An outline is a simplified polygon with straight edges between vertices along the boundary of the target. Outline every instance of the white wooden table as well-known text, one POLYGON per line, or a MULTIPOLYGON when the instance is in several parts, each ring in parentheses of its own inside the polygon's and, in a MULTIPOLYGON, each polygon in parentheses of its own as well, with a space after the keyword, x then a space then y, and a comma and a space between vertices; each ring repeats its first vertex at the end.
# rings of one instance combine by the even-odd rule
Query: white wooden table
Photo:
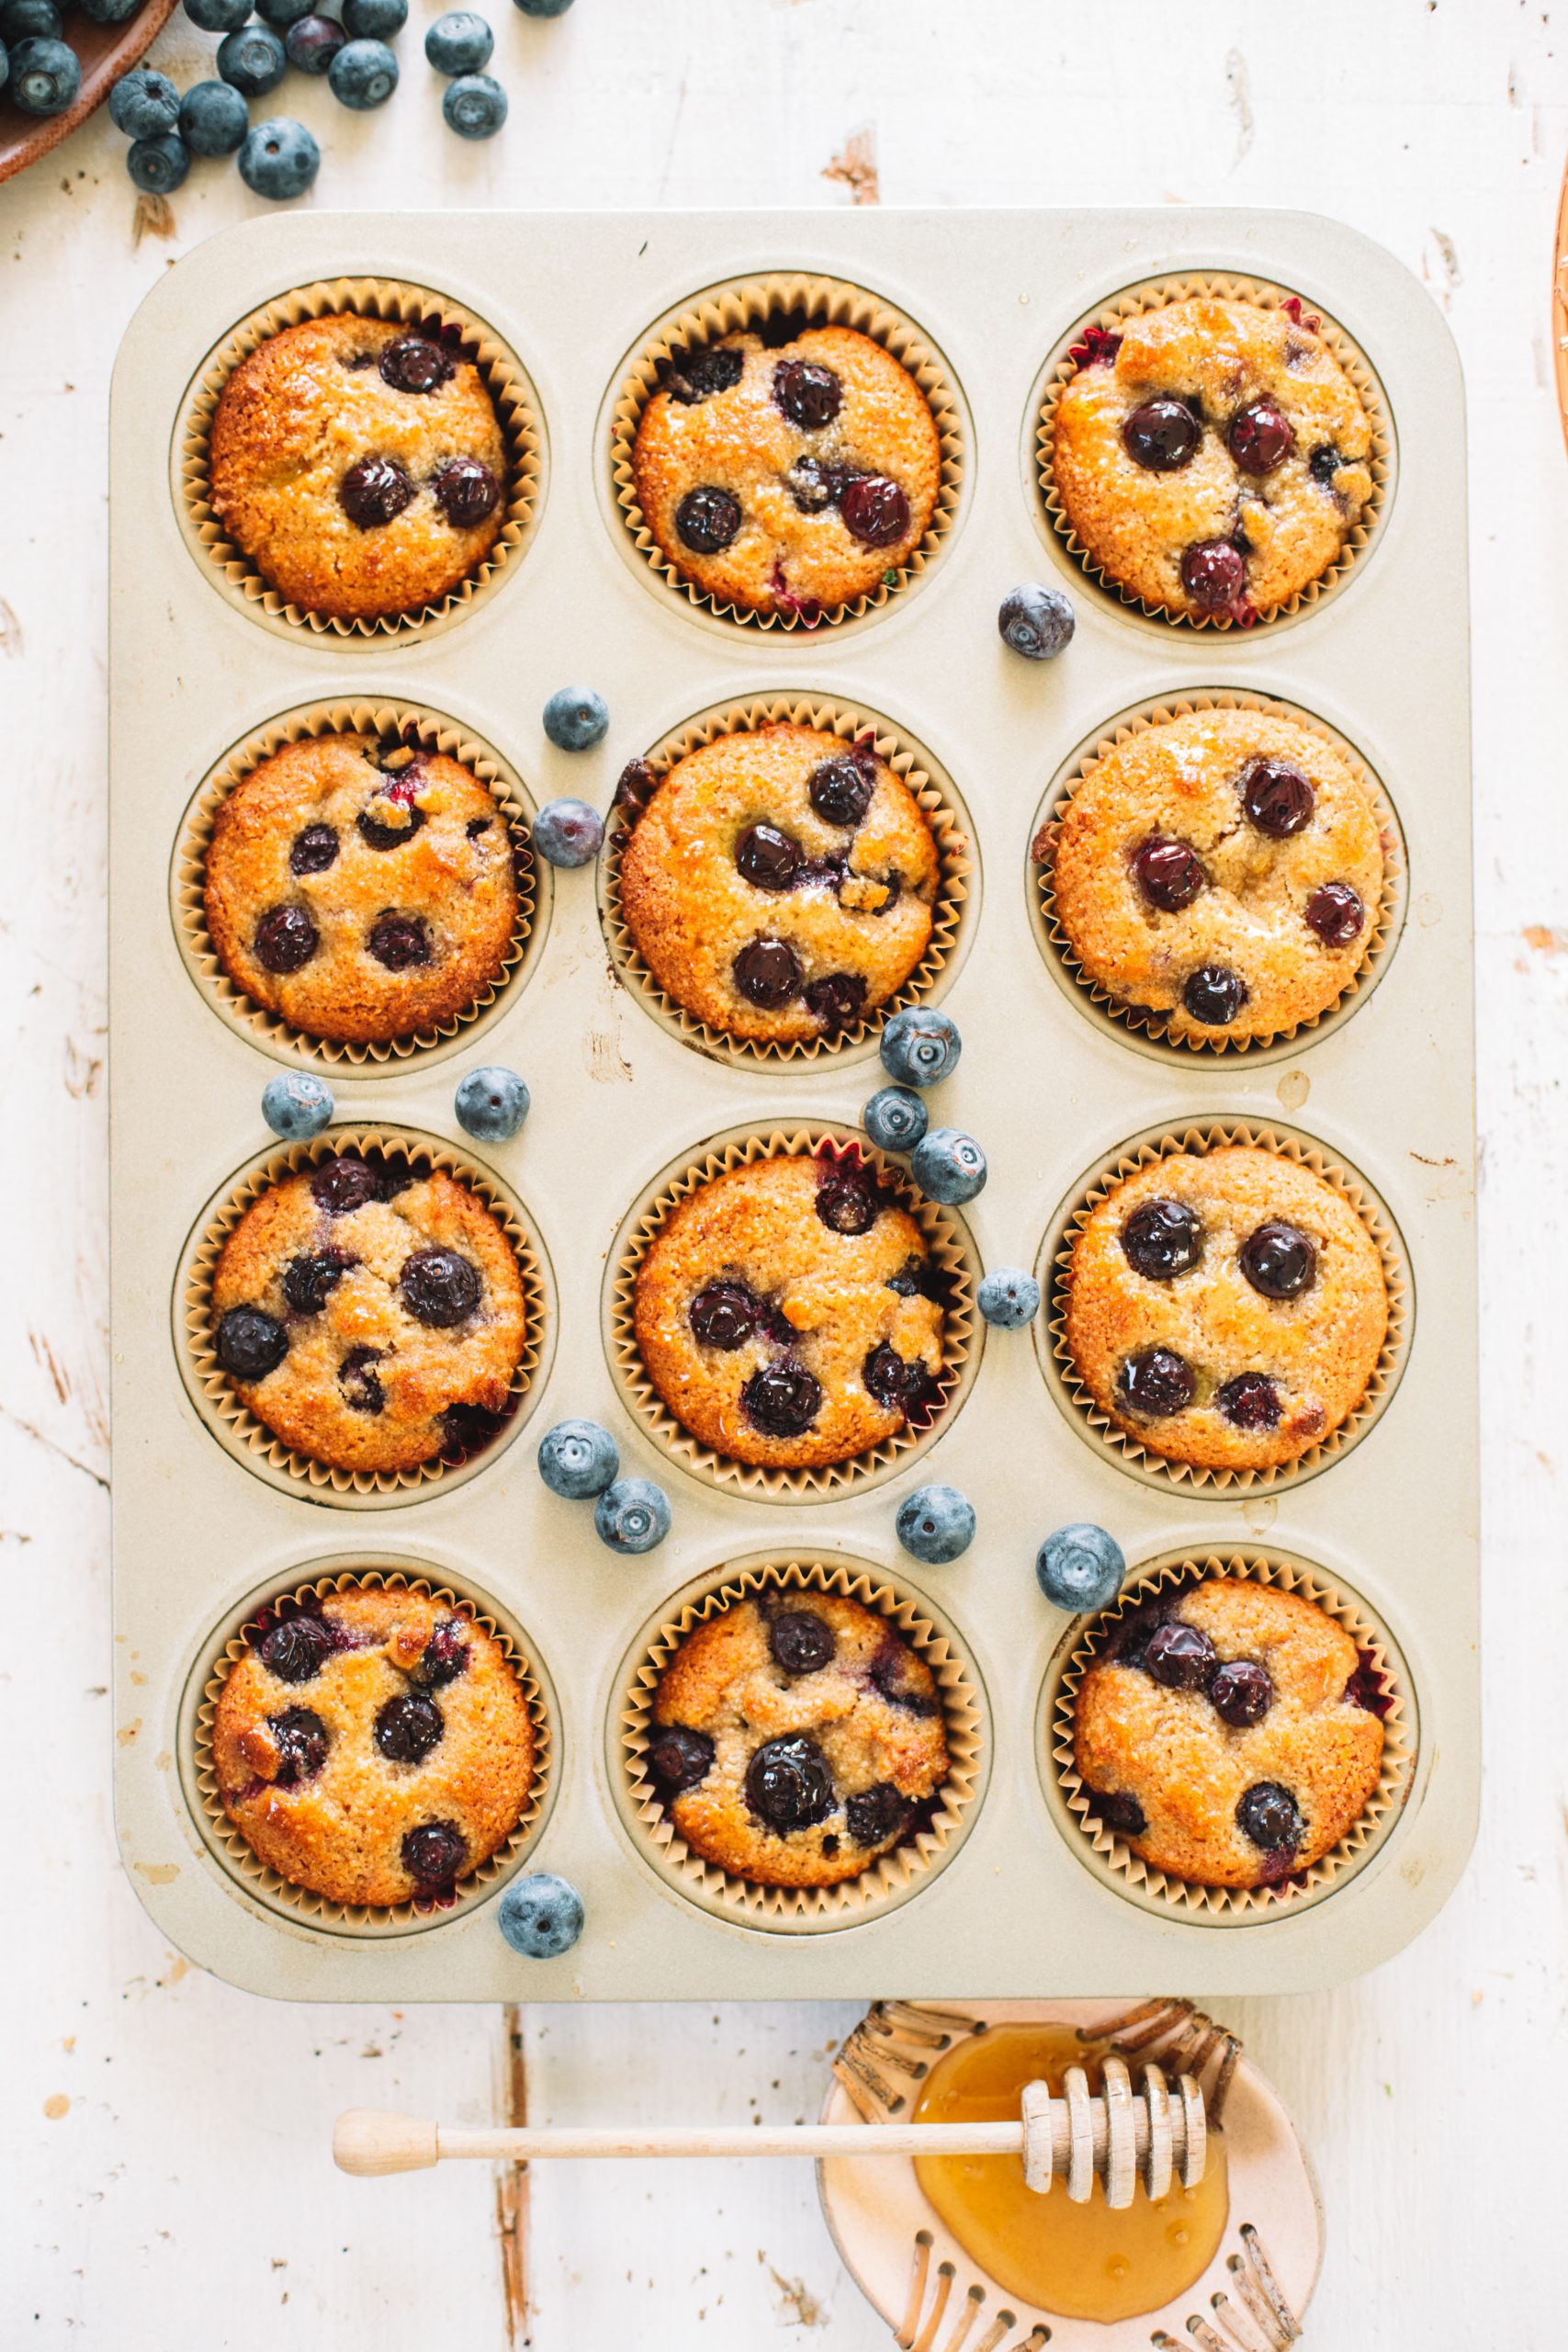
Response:
MULTIPOLYGON (((1550 388, 1547 307, 1552 216, 1568 125, 1568 28, 1532 0, 1320 0, 1309 10, 1127 0, 584 0, 555 26, 491 6, 513 116, 501 140, 468 148, 446 133, 418 42, 438 0, 415 0, 399 96, 382 115, 355 118, 297 75, 271 104, 304 116, 322 141, 321 207, 773 205, 886 203, 1227 202, 1312 207, 1354 221, 1425 276, 1461 343, 1471 389, 1479 870, 1490 1777, 1479 1853, 1446 1915, 1401 1961, 1330 1996, 1225 2006, 1291 2103, 1323 2173, 1330 2252, 1308 2339, 1339 2352, 1562 2343, 1559 2207, 1568 1923, 1568 1458, 1561 1430, 1568 1309, 1568 785, 1559 695, 1568 633, 1567 472, 1550 388)), ((0 2266, 0 2342, 51 2346, 465 2346, 484 2352, 597 2343, 748 2352, 783 2328, 827 2327, 844 2352, 889 2340, 834 2260, 805 2165, 562 2167, 532 2182, 525 2305, 507 2307, 495 2181, 478 2166, 372 2185, 334 2176, 326 2153, 332 2115, 352 2102, 490 2120, 507 2096, 508 2024, 493 2010, 295 2009, 244 1996, 191 1969, 159 1939, 118 1868, 108 1800, 104 1035, 104 440, 111 359, 136 301, 177 254, 255 208, 229 167, 200 165, 173 203, 173 234, 141 233, 118 136, 104 115, 0 197, 0 1096, 8 1205, 0 1227, 0 1791, 7 2246, 0 2266)), ((827 2053, 855 2012, 816 2007, 525 2012, 522 2030, 533 2120, 804 2119, 820 2102, 827 2053)), ((152 55, 184 84, 209 71, 212 42, 178 17, 152 55)))

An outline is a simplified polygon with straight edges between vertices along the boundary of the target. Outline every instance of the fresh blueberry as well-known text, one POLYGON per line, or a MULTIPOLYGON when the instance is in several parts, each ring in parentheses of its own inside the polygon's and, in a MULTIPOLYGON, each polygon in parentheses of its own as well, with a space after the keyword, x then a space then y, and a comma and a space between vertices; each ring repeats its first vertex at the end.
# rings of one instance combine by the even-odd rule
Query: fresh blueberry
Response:
POLYGON ((929 1111, 919 1094, 905 1086, 887 1086, 878 1091, 866 1103, 861 1115, 867 1136, 880 1149, 897 1152, 911 1151, 923 1138, 929 1125, 929 1111))
POLYGON ((344 45, 346 38, 341 23, 324 16, 312 13, 299 17, 288 28, 285 36, 285 48, 289 63, 309 75, 318 77, 327 74, 333 59, 344 45))
POLYGON ((1040 1285, 1034 1277, 1021 1268, 1001 1267, 986 1273, 978 1289, 977 1301, 983 1319, 989 1325, 1008 1329, 1023 1329, 1036 1317, 1041 1301, 1040 1285))
POLYGON ((269 1080, 264 1090, 261 1105, 265 1121, 276 1135, 288 1140, 305 1140, 321 1132, 332 1120, 335 1109, 333 1092, 318 1076, 303 1073, 277 1075, 269 1080))
POLYGON ((537 1871, 515 1880, 505 1889, 498 1907, 497 1921, 505 1941, 521 1956, 539 1960, 556 1959, 570 1950, 581 1938, 586 1918, 582 1899, 568 1881, 555 1873, 537 1871))
POLYGON ((1077 1615, 1108 1607, 1120 1590, 1127 1565, 1122 1548, 1106 1530, 1093 1523, 1082 1522, 1063 1526, 1047 1536, 1037 1555, 1035 1569, 1041 1590, 1052 1606, 1077 1615))
POLYGON ((619 1468, 618 1448, 611 1433, 598 1423, 585 1419, 569 1419, 556 1424, 540 1442, 536 1462, 543 1483, 553 1493, 573 1502, 601 1496, 616 1479, 619 1468))
POLYGON ((28 40, 60 40, 62 32, 62 17, 53 0, 5 0, 0 6, 0 37, 8 46, 17 46, 28 40))
POLYGON ((528 1112, 531 1098, 526 1084, 517 1073, 502 1066, 491 1065, 470 1071, 460 1081, 455 1093, 455 1109, 459 1125, 472 1136, 485 1142, 507 1141, 518 1132, 528 1112))
POLYGON ((190 151, 175 133, 167 132, 134 141, 128 153, 126 166, 135 187, 145 191, 161 195, 168 195, 183 185, 190 167, 190 151))
POLYGON ((443 98, 443 117, 449 129, 464 139, 474 141, 488 139, 501 130, 508 116, 509 103, 505 90, 491 75, 476 74, 462 75, 449 83, 443 98))
POLYGON ((1070 600, 1058 589, 1030 582, 1011 591, 999 606, 998 620, 999 633, 1011 650, 1026 658, 1038 661, 1052 660, 1064 650, 1075 634, 1076 617, 1070 600))
POLYGON ((250 23, 228 34, 220 44, 216 61, 219 77, 247 96, 262 96, 276 88, 287 73, 287 56, 281 38, 268 26, 250 23))
POLYGON ((615 1479, 599 1497, 594 1512, 595 1532, 609 1549, 636 1555, 651 1550, 663 1541, 671 1526, 671 1507, 666 1494, 655 1482, 640 1478, 615 1479))
POLYGON ((192 154, 207 157, 223 156, 238 151, 249 129, 248 107, 240 92, 221 80, 208 80, 195 85, 181 100, 179 111, 179 133, 192 154))
POLYGON ((408 15, 407 0, 344 0, 340 15, 350 39, 389 40, 404 27, 408 15))
POLYGON ((945 1013, 924 1007, 909 1007, 896 1012, 886 1023, 880 1043, 880 1057, 890 1077, 902 1085, 927 1088, 950 1076, 958 1064, 963 1044, 956 1025, 945 1013))
POLYGON ((985 1187, 987 1172, 985 1155, 973 1136, 953 1127, 940 1127, 928 1134, 915 1148, 910 1160, 914 1178, 928 1197, 943 1204, 955 1205, 971 1200, 985 1187))
POLYGON ((975 1510, 962 1491, 949 1485, 934 1484, 917 1488, 899 1505, 895 1528, 900 1544, 913 1557, 926 1565, 943 1565, 959 1557, 973 1542, 976 1524, 975 1510))
POLYGON ((110 92, 107 109, 116 126, 132 140, 156 138, 177 128, 181 101, 175 85, 165 74, 145 68, 139 68, 126 74, 110 92))
POLYGON ((345 107, 355 111, 373 110, 386 102, 397 87, 399 74, 398 59, 383 40, 355 38, 337 51, 328 66, 328 79, 333 96, 345 107))
POLYGON ((185 13, 197 26, 209 32, 226 33, 244 24, 253 13, 253 0, 185 0, 185 13))
POLYGON ((552 18, 564 14, 572 4, 572 0, 514 0, 514 6, 524 14, 538 18, 552 18))
POLYGON ((276 30, 284 32, 296 22, 310 13, 315 0, 254 0, 255 13, 276 30))
POLYGON ((607 731, 609 714, 604 699, 596 691, 579 685, 556 690, 544 707, 542 721, 547 739, 558 749, 569 752, 584 752, 599 742, 607 731))
POLYGON ((485 18, 468 10, 454 10, 441 16, 428 28, 424 39, 424 51, 428 63, 437 72, 450 77, 481 72, 489 62, 494 47, 493 32, 485 18))
POLYGON ((73 51, 61 40, 37 37, 22 40, 9 53, 9 89, 14 103, 28 115, 49 118, 63 113, 75 99, 80 86, 80 68, 73 51))
POLYGON ((571 868, 592 863, 603 842, 604 829, 602 818, 586 803, 575 797, 564 797, 549 801, 538 812, 530 833, 534 848, 552 865, 571 868))

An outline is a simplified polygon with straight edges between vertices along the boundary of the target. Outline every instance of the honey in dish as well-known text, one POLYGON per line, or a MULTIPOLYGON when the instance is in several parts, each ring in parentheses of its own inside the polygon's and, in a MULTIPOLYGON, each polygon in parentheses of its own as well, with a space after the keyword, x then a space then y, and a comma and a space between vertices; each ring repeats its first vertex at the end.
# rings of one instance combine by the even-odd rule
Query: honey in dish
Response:
MULTIPOLYGON (((917 2157, 916 2171, 921 2188, 942 2220, 980 2268, 1006 2293, 1060 2316, 1108 2323, 1146 2314, 1192 2288, 1221 2245, 1229 2210, 1224 2140, 1211 2130, 1204 2178, 1191 2190, 1176 2180, 1167 2196, 1151 2203, 1140 2181, 1129 2209, 1111 2211, 1097 2177, 1089 2203, 1071 2203, 1059 2178, 1043 2196, 1027 2189, 1020 2156, 917 2157)), ((1026 2083, 1043 2079, 1060 2096, 1066 2067, 1081 2064, 1097 2091, 1103 2046, 1084 2045, 1064 2027, 1000 2025, 964 2040, 935 2063, 915 2106, 916 2120, 932 2122, 1014 2119, 1026 2083)))

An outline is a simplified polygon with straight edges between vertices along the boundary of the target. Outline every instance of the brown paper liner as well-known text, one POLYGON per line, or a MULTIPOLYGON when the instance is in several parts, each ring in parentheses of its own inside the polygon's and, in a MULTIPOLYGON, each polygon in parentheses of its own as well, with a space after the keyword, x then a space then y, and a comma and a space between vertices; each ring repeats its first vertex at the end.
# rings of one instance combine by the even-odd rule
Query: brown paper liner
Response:
POLYGON ((1048 961, 1073 983, 1073 992, 1122 1032, 1132 1032, 1165 1051, 1256 1056, 1316 1036, 1348 1018, 1376 985, 1402 933, 1408 879, 1403 835, 1396 814, 1378 778, 1347 740, 1310 712, 1277 697, 1229 689, 1194 689, 1149 701, 1118 716, 1104 733, 1074 752, 1052 783, 1032 831, 1030 900, 1036 937, 1048 961), (1363 781, 1382 831, 1384 854, 1383 891, 1366 937, 1362 960, 1338 996, 1323 1012, 1274 1032, 1242 1040, 1170 1033, 1162 1012, 1121 1001, 1084 970, 1058 918, 1054 891, 1054 856, 1059 827, 1076 793, 1104 758, 1143 731, 1201 710, 1244 710, 1292 720, 1322 737, 1363 781))
POLYGON ((899 1167, 873 1147, 863 1133, 848 1126, 821 1125, 807 1128, 740 1128, 713 1139, 697 1159, 675 1163, 646 1192, 623 1224, 610 1252, 604 1306, 606 1350, 628 1410, 676 1465, 719 1488, 767 1500, 798 1502, 825 1499, 878 1483, 900 1471, 946 1430, 966 1396, 978 1367, 984 1335, 974 1306, 977 1260, 967 1233, 952 1210, 928 1201, 899 1167), (634 1327, 636 1281, 648 1250, 669 1212, 696 1187, 736 1167, 776 1157, 815 1155, 821 1150, 838 1157, 853 1150, 919 1224, 953 1291, 943 1329, 942 1403, 925 1430, 908 1428, 845 1462, 795 1471, 746 1464, 718 1453, 688 1432, 662 1400, 642 1363, 634 1327))
POLYGON ((174 1296, 176 1352, 186 1391, 198 1416, 231 1456, 269 1482, 312 1501, 350 1508, 409 1502, 472 1476, 514 1440, 527 1418, 526 1400, 538 1390, 554 1331, 546 1269, 522 1207, 499 1180, 436 1138, 416 1131, 359 1125, 331 1128, 314 1139, 275 1149, 239 1172, 202 1212, 184 1253, 174 1296), (416 1167, 439 1169, 468 1187, 494 1215, 516 1254, 525 1300, 524 1346, 500 1428, 490 1441, 459 1464, 434 1460, 398 1471, 351 1470, 332 1465, 287 1445, 241 1403, 214 1350, 211 1284, 223 1245, 246 1211, 272 1184, 325 1159, 354 1151, 375 1152, 416 1167))
POLYGON ((1120 1893, 1145 1906, 1211 1924, 1239 1925, 1295 1914, 1348 1881, 1378 1852, 1394 1826, 1411 1791, 1417 1743, 1417 1709, 1408 1668, 1389 1631, 1357 1596, 1316 1566, 1282 1554, 1203 1552, 1168 1556, 1135 1573, 1116 1602, 1071 1634, 1047 1674, 1041 1697, 1039 1748, 1046 1795, 1062 1831, 1079 1856, 1120 1893), (1076 1768, 1074 1738, 1077 1691, 1109 1627, 1147 1600, 1220 1577, 1250 1578, 1313 1600, 1345 1629, 1370 1661, 1388 1706, 1381 1775, 1362 1814, 1337 1847, 1306 1871, 1277 1886, 1243 1890, 1213 1887, 1177 1879, 1151 1867, 1100 1820, 1076 1768))
POLYGON ((290 289, 245 316, 201 363, 186 398, 175 439, 175 490, 184 536, 196 557, 243 611, 286 628, 299 628, 347 640, 406 639, 468 608, 491 590, 525 543, 540 504, 545 440, 537 398, 517 356, 473 312, 433 288, 395 279, 344 277, 290 289), (441 602, 404 614, 350 618, 307 610, 285 599, 228 537, 209 500, 209 435, 219 400, 234 368, 271 335, 292 324, 344 311, 412 325, 430 319, 459 335, 465 356, 477 365, 489 388, 508 453, 510 478, 505 523, 489 555, 441 602))
POLYGON ((771 629, 812 628, 879 611, 899 592, 922 576, 952 531, 958 511, 966 456, 966 424, 956 385, 943 358, 911 319, 883 299, 848 281, 816 274, 779 272, 761 275, 708 289, 660 321, 628 364, 612 406, 610 458, 615 498, 633 543, 658 578, 694 605, 728 620, 771 629), (632 454, 644 407, 659 387, 659 367, 673 351, 758 326, 770 316, 803 311, 810 323, 852 327, 877 342, 907 368, 927 399, 941 439, 942 480, 930 526, 907 562, 870 593, 807 621, 799 614, 759 613, 721 600, 686 581, 661 552, 637 503, 632 454))
POLYGON ((794 1059, 807 1061, 855 1051, 878 1037, 892 1013, 913 1002, 931 1001, 945 985, 966 913, 972 865, 973 830, 949 778, 936 775, 931 755, 911 746, 886 720, 848 705, 796 695, 723 704, 705 711, 662 739, 646 757, 660 784, 685 754, 721 737, 784 722, 836 734, 848 743, 869 731, 879 757, 901 778, 927 817, 938 852, 941 876, 927 952, 901 989, 853 1026, 832 1038, 775 1041, 741 1038, 719 1030, 690 1014, 661 988, 643 960, 621 908, 619 865, 629 830, 613 825, 600 865, 601 915, 613 962, 623 983, 640 995, 656 1019, 712 1059, 739 1063, 794 1059))
POLYGON ((950 1627, 935 1619, 929 1603, 866 1564, 793 1558, 731 1565, 689 1595, 639 1638, 619 1678, 622 1695, 610 1728, 612 1777, 620 1810, 645 1860, 682 1895, 722 1917, 774 1931, 811 1932, 859 1924, 918 1894, 957 1851, 976 1816, 989 1769, 987 1713, 980 1680, 950 1627), (853 1878, 829 1887, 779 1887, 746 1880, 696 1855, 678 1835, 643 1767, 646 1739, 660 1678, 681 1642, 699 1624, 761 1589, 829 1594, 853 1600, 888 1619, 931 1669, 942 1697, 951 1764, 928 1825, 853 1878))
POLYGON ((1148 602, 1111 578, 1078 539, 1059 501, 1054 479, 1054 437, 1056 411, 1063 390, 1077 369, 1072 353, 1090 326, 1113 332, 1134 315, 1194 297, 1236 300, 1272 309, 1298 298, 1308 313, 1319 317, 1322 337, 1359 397, 1372 431, 1371 495, 1361 519, 1348 535, 1338 559, 1315 579, 1269 615, 1257 615, 1246 627, 1261 628, 1317 604, 1341 585, 1372 537, 1393 494, 1394 443, 1390 410, 1382 384, 1362 350, 1322 306, 1275 283, 1233 273, 1187 271, 1134 283, 1078 320, 1052 353, 1037 392, 1036 457, 1040 491, 1048 520, 1086 576, 1120 604, 1165 626, 1228 630, 1241 626, 1228 614, 1178 614, 1148 602))
POLYGON ((1280 1125, 1213 1118, 1176 1130, 1158 1129, 1131 1141, 1088 1176, 1068 1207, 1054 1218, 1036 1270, 1046 1306, 1035 1327, 1036 1346, 1048 1383, 1076 1425, 1131 1474, 1186 1493, 1257 1491, 1313 1476, 1358 1444, 1392 1398, 1404 1371, 1414 1317, 1413 1283, 1404 1247, 1391 1214, 1362 1175, 1340 1162, 1314 1139, 1280 1125), (1378 1248, 1388 1295, 1389 1317, 1386 1337, 1361 1401, 1338 1427, 1292 1462, 1270 1468, 1234 1470, 1168 1461, 1117 1427, 1097 1406, 1079 1377, 1066 1339, 1066 1309, 1073 1246, 1089 1215, 1120 1182, 1164 1156, 1196 1153, 1234 1143, 1273 1150, 1326 1181, 1359 1216, 1378 1248))
POLYGON ((283 714, 231 748, 202 781, 183 819, 171 871, 171 908, 181 954, 194 980, 224 1020, 252 1043, 283 1057, 349 1065, 355 1076, 371 1077, 415 1056, 460 1042, 503 997, 530 947, 542 935, 549 898, 549 870, 527 847, 533 803, 514 771, 487 742, 423 705, 356 700, 308 705, 283 714), (390 1040, 344 1042, 315 1036, 254 1002, 227 973, 208 931, 204 897, 207 857, 218 815, 231 790, 285 744, 340 733, 368 733, 416 742, 457 760, 491 791, 516 853, 517 922, 500 973, 466 1010, 434 1026, 390 1040))
POLYGON ((400 1935, 448 1923, 491 1893, 515 1869, 547 1814, 554 1796, 552 1701, 526 1650, 508 1627, 440 1577, 376 1567, 323 1574, 267 1600, 265 1609, 275 1610, 282 1600, 305 1604, 356 1587, 405 1590, 457 1610, 498 1641, 522 1688, 535 1735, 534 1777, 518 1823, 492 1857, 457 1884, 455 1900, 447 1905, 344 1905, 284 1878, 258 1857, 224 1810, 211 1745, 217 1705, 229 1673, 246 1651, 264 1611, 253 1611, 243 1625, 197 1668, 201 1696, 196 1717, 192 1762, 196 1804, 206 1840, 247 1894, 315 1928, 360 1935, 400 1935))

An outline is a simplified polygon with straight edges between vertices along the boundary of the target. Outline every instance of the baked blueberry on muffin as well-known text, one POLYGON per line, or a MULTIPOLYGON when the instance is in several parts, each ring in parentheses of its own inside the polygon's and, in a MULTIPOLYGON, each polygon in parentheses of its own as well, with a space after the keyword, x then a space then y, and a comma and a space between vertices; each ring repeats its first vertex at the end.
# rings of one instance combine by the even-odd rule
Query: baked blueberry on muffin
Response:
POLYGON ((1379 919, 1385 865, 1381 827, 1365 782, 1324 737, 1294 719, 1243 710, 1201 710, 1141 729, 1099 760, 1036 851, 1049 873, 1056 919, 1084 975, 1121 1003, 1157 1013, 1166 1035, 1217 1041, 1265 1038, 1315 1019, 1335 1003, 1364 964, 1379 919))
POLYGON ((1361 1405, 1382 1349, 1390 1313, 1380 1250, 1359 1215, 1328 1182, 1278 1151, 1237 1145, 1159 1158, 1114 1186, 1079 1227, 1066 1278, 1065 1339, 1072 1364, 1097 1408, 1154 1455, 1207 1469, 1259 1470, 1289 1464, 1328 1437, 1361 1405))
POLYGON ((925 1427, 942 1402, 945 1283, 919 1225, 863 1162, 825 1153, 761 1159, 698 1184, 668 1213, 647 1251, 635 1283, 635 1333, 642 1362, 665 1405, 689 1432, 719 1454, 749 1464, 795 1470, 846 1461, 911 1426, 925 1427))
POLYGON ((251 1204, 222 1247, 210 1285, 214 1352, 243 1404, 286 1444, 335 1468, 369 1471, 402 1471, 435 1458, 459 1459, 492 1434, 523 1354, 527 1322, 523 1281, 513 1248, 494 1215, 471 1190, 439 1170, 423 1173, 389 1160, 346 1153, 282 1180, 251 1204))
POLYGON ((694 1853, 741 1878, 768 1885, 826 1886, 853 1877, 908 1837, 947 1775, 948 1754, 940 1697, 931 1671, 886 1618, 855 1601, 812 1591, 770 1590, 758 1599, 737 1602, 688 1634, 660 1678, 647 1736, 646 1769, 679 1834, 694 1853))
POLYGON ((1150 1867, 1197 1884, 1246 1889, 1278 1884, 1329 1854, 1359 1818, 1380 1781, 1388 1700, 1372 1665, 1336 1620, 1303 1596, 1241 1577, 1202 1581, 1117 1621, 1081 1681, 1076 1703, 1075 1760, 1095 1818, 1122 1838, 1150 1867))
POLYGON ((1170 616, 1248 620, 1274 613, 1336 565, 1372 499, 1372 431, 1359 397, 1312 318, 1294 298, 1277 307, 1203 297, 1177 301, 1131 316, 1113 333, 1089 329, 1058 403, 1054 428, 1053 479, 1066 520, 1091 561, 1118 587, 1170 616))
POLYGON ((753 613, 831 616, 908 562, 929 528, 942 484, 939 434, 924 393, 905 367, 878 343, 851 328, 813 327, 781 344, 744 332, 675 356, 641 414, 632 460, 637 503, 662 555, 684 581, 704 594, 753 613))
POLYGON ((721 737, 678 760, 637 820, 619 863, 619 901, 639 953, 659 985, 690 1015, 729 1035, 761 1041, 813 1040, 852 1029, 902 989, 927 952, 942 868, 930 824, 909 788, 877 754, 869 734, 854 741, 802 726, 777 724, 721 737))
POLYGON ((535 1780, 535 1736, 524 1690, 501 1645, 471 1618, 408 1590, 353 1586, 321 1599, 269 1611, 224 1680, 215 1713, 211 1754, 226 1815, 261 1860, 285 1878, 337 1904, 375 1905, 451 1901, 456 1883, 484 1863, 516 1828, 535 1780))
POLYGON ((252 1001, 312 1036, 341 1042, 383 1042, 415 1034, 467 1012, 494 985, 504 967, 518 924, 517 845, 493 797, 467 768, 441 753, 358 732, 289 742, 236 785, 219 809, 206 859, 204 900, 208 932, 225 973, 252 1001))
POLYGON ((218 401, 209 438, 209 502, 228 537, 272 588, 301 609, 344 619, 374 619, 420 611, 449 595, 488 556, 504 526, 508 472, 505 445, 485 378, 453 343, 390 322, 345 313, 299 322, 268 337, 236 368, 218 401))

